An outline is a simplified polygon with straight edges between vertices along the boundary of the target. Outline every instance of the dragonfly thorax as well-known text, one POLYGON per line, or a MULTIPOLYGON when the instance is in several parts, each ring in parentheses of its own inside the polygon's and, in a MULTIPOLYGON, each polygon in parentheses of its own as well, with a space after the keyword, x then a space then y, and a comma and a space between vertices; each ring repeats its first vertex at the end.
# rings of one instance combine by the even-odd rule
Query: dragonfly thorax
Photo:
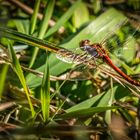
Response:
POLYGON ((99 50, 100 50, 100 46, 97 42, 97 44, 90 44, 90 41, 88 40, 84 40, 80 42, 80 46, 81 50, 85 51, 86 52, 90 55, 94 57, 102 57, 102 55, 99 50))

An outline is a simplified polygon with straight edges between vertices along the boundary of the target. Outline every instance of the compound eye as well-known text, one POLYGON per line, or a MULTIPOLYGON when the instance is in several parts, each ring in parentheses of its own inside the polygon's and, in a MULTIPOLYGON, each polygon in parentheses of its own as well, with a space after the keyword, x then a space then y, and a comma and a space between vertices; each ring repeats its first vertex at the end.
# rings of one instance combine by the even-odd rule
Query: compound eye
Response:
POLYGON ((85 45, 89 45, 90 43, 90 41, 88 40, 83 41, 85 42, 85 45))
POLYGON ((80 43, 80 47, 87 45, 90 45, 90 41, 88 40, 82 40, 80 43))

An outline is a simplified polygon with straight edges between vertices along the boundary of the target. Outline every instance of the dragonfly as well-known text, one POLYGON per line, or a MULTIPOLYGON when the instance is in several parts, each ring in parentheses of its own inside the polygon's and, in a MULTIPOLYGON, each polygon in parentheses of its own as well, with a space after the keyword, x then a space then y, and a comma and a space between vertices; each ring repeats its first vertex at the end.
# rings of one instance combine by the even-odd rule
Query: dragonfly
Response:
POLYGON ((89 40, 82 40, 80 43, 80 48, 87 53, 92 56, 94 57, 92 58, 100 58, 104 60, 102 61, 104 61, 111 67, 120 75, 126 80, 130 83, 137 86, 140 86, 140 82, 133 79, 129 76, 127 75, 119 68, 113 63, 107 52, 102 46, 100 43, 96 43, 92 44, 89 40))
POLYGON ((87 39, 80 41, 79 45, 80 49, 84 52, 82 55, 75 54, 70 52, 63 49, 59 50, 58 54, 57 55, 58 58, 63 61, 69 63, 74 63, 79 64, 81 63, 89 66, 96 67, 96 65, 95 63, 96 59, 101 59, 105 62, 121 76, 128 82, 133 85, 138 86, 140 86, 140 82, 131 78, 131 77, 126 74, 118 67, 114 64, 110 57, 108 53, 103 47, 101 43, 91 43, 91 41, 87 39))
POLYGON ((58 58, 63 61, 68 62, 73 62, 77 64, 81 64, 80 63, 93 67, 96 67, 95 60, 94 58, 97 58, 102 59, 111 67, 121 76, 127 81, 131 84, 133 85, 140 86, 140 82, 133 79, 129 76, 127 75, 113 63, 107 52, 103 47, 101 43, 93 43, 93 44, 88 40, 83 40, 81 41, 79 46, 81 50, 88 54, 89 55, 82 55, 76 54, 71 51, 64 48, 62 48, 58 47, 46 42, 28 35, 23 34, 13 30, 6 28, 0 28, 0 31, 2 35, 3 36, 13 39, 17 40, 17 36, 18 37, 18 41, 29 44, 33 46, 36 46, 42 49, 46 50, 51 51, 57 54, 57 58, 58 58))

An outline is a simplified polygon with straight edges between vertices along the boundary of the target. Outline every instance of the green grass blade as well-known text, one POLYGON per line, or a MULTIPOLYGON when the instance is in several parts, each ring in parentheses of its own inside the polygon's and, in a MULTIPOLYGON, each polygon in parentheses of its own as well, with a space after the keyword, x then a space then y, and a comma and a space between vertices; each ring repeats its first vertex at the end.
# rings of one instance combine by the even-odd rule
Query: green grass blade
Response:
POLYGON ((85 2, 84 4, 83 2, 79 4, 78 7, 74 12, 73 17, 72 15, 72 20, 74 27, 78 28, 82 25, 90 20, 89 17, 89 12, 87 6, 86 7, 85 2))
POLYGON ((109 38, 114 34, 115 34, 116 30, 120 28, 125 22, 126 24, 127 19, 123 14, 116 10, 112 8, 107 11, 94 20, 84 28, 77 34, 67 43, 67 42, 61 46, 65 48, 73 48, 79 46, 79 42, 84 39, 88 39, 93 42, 98 43, 109 38))
POLYGON ((36 0, 35 2, 34 11, 31 19, 30 30, 30 34, 32 34, 34 32, 37 20, 38 11, 39 11, 40 0, 36 0))
MULTIPOLYGON (((105 95, 104 93, 103 93, 95 96, 80 103, 75 105, 76 106, 73 106, 65 111, 69 113, 70 112, 76 111, 80 109, 87 109, 93 106, 104 107, 102 106, 107 106, 109 101, 110 101, 111 91, 112 90, 108 90, 105 95)), ((117 87, 114 87, 113 90, 116 91, 117 87)))
POLYGON ((27 97, 31 112, 33 118, 35 116, 35 112, 33 107, 29 94, 30 96, 30 93, 27 85, 26 84, 25 78, 24 77, 23 72, 20 65, 19 60, 17 58, 13 48, 11 44, 9 43, 8 47, 12 63, 12 67, 13 69, 16 73, 23 87, 27 97))
POLYGON ((54 7, 55 1, 56 0, 50 0, 52 1, 48 1, 48 6, 46 7, 44 17, 42 22, 41 23, 39 32, 38 37, 39 39, 43 39, 46 31, 47 31, 48 25, 49 25, 49 21, 52 15, 54 7))
MULTIPOLYGON (((46 8, 45 7, 45 12, 43 20, 41 23, 40 28, 38 35, 39 40, 40 39, 43 39, 46 31, 48 27, 50 18, 51 18, 53 12, 55 1, 56 0, 50 0, 52 1, 48 1, 48 4, 46 8)), ((39 49, 40 48, 35 48, 33 52, 33 54, 29 65, 30 69, 33 65, 37 56, 39 49)))
POLYGON ((65 22, 69 20, 69 19, 72 15, 74 12, 77 7, 78 9, 78 7, 81 2, 81 0, 79 0, 73 4, 69 9, 58 21, 53 27, 49 29, 45 36, 45 38, 51 35, 59 29, 65 22))
MULTIPOLYGON (((110 92, 109 100, 108 101, 108 106, 112 106, 114 99, 114 94, 115 96, 114 92, 115 94, 113 85, 113 81, 112 77, 110 81, 111 83, 111 87, 109 91, 107 92, 110 92)), ((112 113, 111 115, 111 110, 107 110, 105 114, 105 119, 108 124, 112 123, 111 122, 111 117, 112 113)))
POLYGON ((89 117, 95 114, 95 113, 99 113, 109 110, 113 109, 117 109, 120 107, 114 106, 110 107, 106 106, 107 107, 94 107, 86 109, 79 110, 68 113, 67 113, 60 115, 56 115, 56 117, 54 118, 59 119, 63 119, 74 118, 78 118, 76 117, 80 118, 85 117, 89 117))
POLYGON ((42 112, 44 121, 45 123, 48 119, 49 121, 49 115, 50 101, 50 85, 49 70, 49 66, 48 55, 46 61, 45 67, 46 65, 43 78, 41 88, 41 98, 42 112))
POLYGON ((2 27, 0 27, 0 37, 4 37, 12 39, 15 41, 21 42, 32 46, 35 47, 37 47, 41 49, 47 50, 52 52, 56 52, 61 48, 54 46, 51 42, 47 42, 47 41, 36 38, 29 35, 24 34, 8 28, 2 27))
POLYGON ((102 97, 106 94, 101 94, 97 95, 80 103, 75 105, 76 106, 73 106, 65 111, 69 113, 70 112, 76 111, 80 109, 88 109, 89 108, 95 103, 102 98, 104 98, 102 97))
POLYGON ((7 73, 9 66, 5 64, 2 69, 0 75, 0 101, 2 96, 2 95, 5 83, 7 73))
POLYGON ((18 31, 25 34, 28 34, 28 31, 24 28, 29 26, 27 26, 28 25, 27 21, 18 20, 14 20, 14 23, 18 31), (25 26, 25 22, 26 22, 26 26, 25 26))

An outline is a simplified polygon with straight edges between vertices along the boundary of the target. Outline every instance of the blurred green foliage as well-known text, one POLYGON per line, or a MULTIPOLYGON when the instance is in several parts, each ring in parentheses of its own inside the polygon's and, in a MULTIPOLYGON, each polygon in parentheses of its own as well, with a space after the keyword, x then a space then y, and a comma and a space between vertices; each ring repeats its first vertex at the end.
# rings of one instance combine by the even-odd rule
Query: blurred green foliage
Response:
POLYGON ((98 0, 85 1, 79 0, 75 1, 71 0, 49 1, 42 0, 38 1, 28 0, 16 1, 8 0, 8 1, 0 0, 0 35, 1 39, 0 52, 0 96, 1 100, 0 107, 1 112, 0 117, 2 126, 9 126, 9 129, 4 127, 5 131, 0 132, 0 139, 13 136, 16 140, 18 134, 22 137, 25 131, 25 139, 32 134, 34 136, 29 139, 40 138, 80 139, 80 136, 84 136, 84 139, 88 139, 92 136, 97 137, 102 140, 107 139, 111 139, 130 138, 138 140, 140 136, 138 129, 139 127, 139 107, 140 89, 128 82, 117 74, 101 59, 95 59, 97 67, 89 69, 89 66, 80 64, 78 65, 64 62, 56 57, 57 53, 56 49, 63 48, 67 49, 75 53, 80 53, 79 44, 80 40, 88 39, 94 43, 102 43, 115 65, 127 74, 132 74, 135 78, 139 79, 140 61, 140 37, 140 28, 139 17, 140 1, 135 1, 130 0, 126 1, 118 0, 119 1, 107 0, 102 1, 98 0), (46 53, 45 46, 49 48, 50 53, 46 53), (120 123, 117 128, 113 127, 116 125, 114 122, 120 123), (40 132, 39 137, 35 134, 40 132), (120 129, 120 133, 116 132, 120 129), (126 129, 128 133, 123 130, 126 129), (12 125, 12 131, 10 128, 12 125), (132 132, 132 127, 134 128, 132 132))

